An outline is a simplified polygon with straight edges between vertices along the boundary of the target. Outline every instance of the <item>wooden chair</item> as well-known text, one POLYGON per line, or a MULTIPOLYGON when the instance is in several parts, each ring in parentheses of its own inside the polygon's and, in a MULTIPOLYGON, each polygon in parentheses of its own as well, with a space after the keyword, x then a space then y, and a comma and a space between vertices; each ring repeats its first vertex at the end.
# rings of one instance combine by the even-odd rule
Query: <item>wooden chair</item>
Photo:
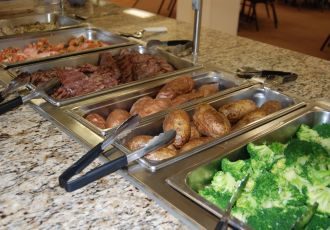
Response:
POLYGON ((261 3, 265 4, 265 6, 268 17, 270 17, 269 9, 269 5, 271 7, 273 16, 274 24, 275 28, 278 28, 278 19, 275 7, 274 0, 244 0, 242 4, 242 11, 243 13, 247 2, 249 3, 248 15, 250 19, 254 19, 256 24, 256 28, 257 32, 259 30, 259 26, 257 16, 256 6, 261 3))

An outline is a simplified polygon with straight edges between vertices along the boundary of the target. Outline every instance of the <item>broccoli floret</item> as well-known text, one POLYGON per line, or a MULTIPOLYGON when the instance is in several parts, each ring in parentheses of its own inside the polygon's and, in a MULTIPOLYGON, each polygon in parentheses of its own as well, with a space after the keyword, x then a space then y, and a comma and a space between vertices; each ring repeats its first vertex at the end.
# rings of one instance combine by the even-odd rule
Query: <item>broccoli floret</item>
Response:
POLYGON ((321 155, 327 155, 327 153, 325 149, 319 144, 311 142, 309 142, 301 140, 292 140, 288 145, 285 150, 284 153, 286 157, 286 164, 289 166, 297 162, 300 164, 307 164, 309 160, 309 159, 313 158, 318 157, 321 155))
POLYGON ((314 185, 320 185, 329 186, 330 184, 330 170, 326 170, 322 169, 320 170, 316 170, 316 169, 312 167, 308 167, 307 170, 308 174, 308 178, 310 182, 314 185))
POLYGON ((243 215, 246 217, 255 214, 257 207, 258 209, 258 204, 255 198, 249 193, 243 192, 245 193, 242 193, 238 200, 237 199, 235 207, 239 209, 242 215, 243 215))
POLYGON ((286 160, 287 159, 284 158, 280 159, 274 162, 273 167, 272 165, 271 171, 273 174, 280 175, 282 174, 286 167, 286 160))
POLYGON ((330 124, 324 123, 326 124, 320 124, 315 126, 313 129, 314 130, 318 133, 320 137, 326 138, 330 138, 330 124))
POLYGON ((308 180, 300 176, 296 171, 294 167, 289 167, 284 171, 283 172, 283 177, 289 182, 293 185, 302 193, 303 189, 309 186, 310 186, 310 184, 308 180))
POLYGON ((219 207, 219 208, 224 209, 226 208, 229 201, 231 197, 231 194, 227 192, 221 192, 221 193, 216 191, 210 186, 206 186, 205 188, 199 191, 199 194, 207 200, 212 203, 219 207))
POLYGON ((307 191, 308 200, 307 201, 310 205, 314 204, 316 202, 319 204, 318 207, 317 211, 322 213, 325 214, 330 215, 330 188, 329 188, 325 186, 318 186, 312 185, 314 186, 308 186, 307 191))
POLYGON ((226 173, 222 171, 220 171, 216 173, 212 180, 211 185, 215 191, 233 193, 237 187, 238 183, 235 179, 230 173, 226 173))
POLYGON ((241 180, 247 174, 249 167, 248 163, 245 163, 247 162, 243 160, 239 160, 232 162, 226 158, 221 161, 221 163, 222 171, 230 173, 233 175, 236 180, 241 180))
POLYGON ((312 218, 305 228, 305 230, 328 230, 330 225, 330 217, 328 216, 317 213, 312 217, 312 218))
POLYGON ((278 142, 273 142, 270 144, 268 144, 268 147, 277 155, 283 155, 284 153, 285 147, 286 149, 287 144, 283 144, 278 142))
POLYGON ((257 177, 255 183, 255 185, 252 191, 252 195, 256 198, 257 202, 261 204, 268 200, 274 201, 275 200, 279 198, 279 189, 278 184, 274 175, 266 171, 265 171, 257 177))
POLYGON ((252 216, 248 217, 248 221, 247 222, 249 226, 256 230, 275 229, 281 230, 286 229, 291 229, 291 227, 295 222, 298 217, 306 210, 304 206, 297 208, 289 208, 285 209, 281 208, 267 208, 258 210, 256 214, 252 216))
POLYGON ((275 153, 266 145, 265 144, 261 145, 254 145, 253 143, 249 143, 247 146, 247 151, 249 152, 251 159, 251 167, 255 172, 259 172, 262 170, 267 169, 271 167, 274 160, 275 153))
MULTIPOLYGON (((297 136, 299 140, 307 141, 310 142, 314 142, 319 144, 323 146, 330 155, 330 137, 321 137, 317 131, 312 129, 308 126, 303 124, 304 125, 301 125, 297 132, 297 136)), ((323 130, 318 132, 322 132, 322 136, 324 131, 325 134, 327 128, 325 128, 320 130, 323 130)), ((319 130, 321 129, 319 128, 318 128, 319 130)))

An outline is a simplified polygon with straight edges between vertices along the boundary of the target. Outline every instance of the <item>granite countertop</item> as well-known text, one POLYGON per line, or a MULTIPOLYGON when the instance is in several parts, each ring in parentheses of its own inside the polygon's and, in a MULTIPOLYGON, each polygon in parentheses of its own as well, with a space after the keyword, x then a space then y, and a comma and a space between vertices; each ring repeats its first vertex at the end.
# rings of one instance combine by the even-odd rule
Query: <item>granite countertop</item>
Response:
MULTIPOLYGON (((123 178, 119 174, 115 173, 73 193, 67 193, 58 186, 58 177, 60 173, 85 153, 85 149, 62 132, 50 122, 43 118, 28 105, 25 105, 0 117, 0 222, 1 229, 34 229, 38 228, 79 229, 186 229, 184 225, 123 178)), ((297 95, 305 99, 330 98, 330 62, 243 38, 233 36, 207 29, 203 29, 201 37, 200 62, 214 65, 226 71, 234 71, 239 67, 244 65, 262 68, 284 70, 298 73, 299 77, 296 82, 273 87, 285 92, 297 95)), ((108 4, 107 8, 99 7, 93 10, 91 15, 99 15, 98 10, 111 10, 112 14, 101 17, 92 17, 88 20, 94 25, 113 31, 133 32, 146 26, 167 26, 170 32, 152 37, 159 39, 191 39, 192 31, 192 25, 167 18, 156 16, 149 19, 141 19, 121 13, 121 9, 108 4)), ((84 7, 77 10, 68 9, 68 12, 84 12, 84 7)))

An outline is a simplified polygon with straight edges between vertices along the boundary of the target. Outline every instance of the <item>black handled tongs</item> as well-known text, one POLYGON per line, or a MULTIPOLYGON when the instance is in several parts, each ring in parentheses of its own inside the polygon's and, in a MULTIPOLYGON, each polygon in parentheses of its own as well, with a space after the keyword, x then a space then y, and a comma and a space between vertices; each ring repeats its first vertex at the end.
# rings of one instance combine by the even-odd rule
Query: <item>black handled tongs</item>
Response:
POLYGON ((24 96, 19 96, 13 99, 8 101, 1 104, 0 105, 0 115, 5 113, 35 98, 41 97, 45 97, 46 92, 60 84, 60 81, 56 78, 54 78, 49 81, 37 87, 28 94, 24 96))
POLYGON ((228 228, 228 219, 230 216, 231 211, 233 207, 245 188, 249 178, 250 174, 248 173, 243 179, 236 190, 232 195, 228 204, 227 205, 225 212, 225 213, 220 220, 217 225, 215 229, 218 230, 227 230, 228 228))
POLYGON ((122 156, 93 169, 82 176, 73 180, 69 181, 71 178, 79 173, 95 160, 105 149, 117 139, 124 137, 129 132, 137 126, 139 122, 139 116, 132 116, 120 126, 102 142, 97 145, 89 151, 75 163, 62 173, 59 178, 59 183, 62 188, 69 192, 76 190, 83 187, 88 184, 97 180, 126 166, 131 162, 142 157, 146 154, 151 152, 171 143, 176 134, 176 132, 172 130, 161 134, 159 136, 155 137, 143 148, 127 155, 122 156))
POLYGON ((296 80, 298 76, 296 73, 290 72, 281 71, 273 70, 258 70, 251 67, 242 67, 238 69, 236 73, 238 77, 242 78, 260 80, 261 77, 262 81, 267 80, 272 80, 276 81, 280 83, 284 83, 296 80))

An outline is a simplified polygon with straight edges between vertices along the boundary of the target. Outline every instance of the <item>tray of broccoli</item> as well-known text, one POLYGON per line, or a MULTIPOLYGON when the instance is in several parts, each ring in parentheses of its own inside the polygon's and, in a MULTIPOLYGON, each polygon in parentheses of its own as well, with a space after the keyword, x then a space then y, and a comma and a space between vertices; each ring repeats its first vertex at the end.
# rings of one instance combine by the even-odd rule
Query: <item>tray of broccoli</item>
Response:
POLYGON ((305 225, 304 229, 329 229, 330 225, 330 113, 328 109, 315 107, 301 113, 295 117, 284 118, 275 129, 251 138, 236 146, 233 151, 221 153, 213 159, 207 162, 182 171, 166 180, 170 185, 217 216, 221 217, 232 194, 246 174, 250 172, 250 177, 246 187, 233 208, 231 214, 231 224, 235 226, 246 226, 253 229, 292 229, 296 221, 314 205, 318 205, 315 213, 305 225))

